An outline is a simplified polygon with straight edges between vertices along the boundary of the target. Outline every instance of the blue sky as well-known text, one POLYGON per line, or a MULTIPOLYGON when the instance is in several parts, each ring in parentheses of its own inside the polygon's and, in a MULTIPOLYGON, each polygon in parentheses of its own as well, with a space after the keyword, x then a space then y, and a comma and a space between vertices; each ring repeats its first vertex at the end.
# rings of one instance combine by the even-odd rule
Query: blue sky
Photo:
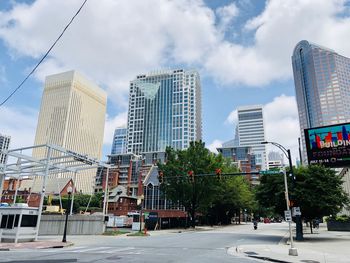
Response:
MULTIPOLYGON (((108 99, 104 144, 104 154, 109 153, 114 128, 126 124, 128 84, 137 74, 165 68, 196 68, 200 73, 202 82, 203 128, 203 139, 211 149, 234 137, 235 111, 239 105, 263 104, 267 139, 278 142, 291 149, 293 156, 297 157, 297 138, 300 136, 291 63, 291 57, 294 46, 303 39, 331 48, 345 56, 350 57, 350 46, 347 41, 350 34, 350 22, 349 1, 335 0, 238 0, 234 1, 194 0, 142 0, 126 1, 104 0, 97 1, 89 0, 80 14, 50 55, 23 87, 0 111, 0 132, 12 136, 12 147, 28 146, 33 144, 45 76, 73 69, 77 70, 107 91, 108 99)), ((4 99, 20 82, 50 46, 80 5, 83 0, 45 0, 17 1, 0 1, 0 100, 4 99)))

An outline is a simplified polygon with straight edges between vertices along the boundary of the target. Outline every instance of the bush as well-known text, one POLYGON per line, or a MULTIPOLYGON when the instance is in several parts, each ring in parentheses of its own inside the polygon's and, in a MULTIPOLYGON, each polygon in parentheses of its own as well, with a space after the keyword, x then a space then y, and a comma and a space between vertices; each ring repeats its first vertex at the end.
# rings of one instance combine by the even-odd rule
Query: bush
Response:
MULTIPOLYGON (((88 207, 87 212, 93 213, 94 212, 102 212, 102 208, 96 207, 88 207)), ((80 211, 85 212, 86 208, 87 207, 82 207, 84 206, 78 208, 79 213, 80 211)))
POLYGON ((350 222, 350 216, 346 215, 341 215, 334 217, 330 216, 332 217, 327 217, 326 220, 327 222, 331 221, 336 222, 350 222))

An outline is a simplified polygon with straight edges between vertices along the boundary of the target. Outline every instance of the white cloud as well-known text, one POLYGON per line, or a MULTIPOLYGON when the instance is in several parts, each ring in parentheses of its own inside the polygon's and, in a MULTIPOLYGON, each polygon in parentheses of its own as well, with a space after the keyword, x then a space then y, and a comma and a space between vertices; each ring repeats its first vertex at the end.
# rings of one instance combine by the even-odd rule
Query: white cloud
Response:
POLYGON ((34 142, 38 113, 38 112, 32 110, 27 108, 23 109, 11 108, 4 106, 2 106, 0 112, 0 118, 1 122, 0 129, 0 133, 2 134, 11 136, 10 148, 17 148, 34 145, 34 142))
POLYGON ((113 141, 114 130, 117 128, 122 127, 126 127, 127 123, 127 112, 123 112, 111 118, 108 116, 105 124, 104 135, 104 144, 109 145, 111 145, 113 141))
POLYGON ((234 111, 232 111, 226 119, 225 122, 225 124, 231 124, 229 125, 233 124, 235 126, 238 122, 238 112, 236 108, 234 111))
POLYGON ((207 147, 210 151, 214 153, 218 153, 219 152, 215 149, 222 146, 222 141, 218 140, 214 140, 212 143, 207 146, 207 147))
MULTIPOLYGON (((58 44, 51 53, 50 62, 41 67, 49 67, 40 71, 48 74, 63 68, 78 69, 109 90, 117 90, 118 96, 112 96, 114 103, 122 103, 125 107, 125 98, 128 88, 126 84, 138 74, 154 69, 171 66, 173 64, 196 67, 223 84, 245 84, 255 86, 265 85, 275 80, 290 78, 292 75, 290 58, 294 47, 300 40, 306 39, 334 49, 340 53, 349 56, 350 50, 347 40, 350 30, 350 17, 340 15, 345 9, 345 0, 322 1, 316 0, 269 0, 261 14, 250 19, 243 28, 235 28, 235 18, 240 17, 240 11, 235 3, 220 7, 214 11, 209 8, 200 0, 183 0, 173 1, 151 0, 135 0, 131 2, 124 1, 102 0, 100 1, 89 1, 58 44), (223 39, 222 30, 231 25, 235 31, 241 31, 242 37, 253 36, 252 44, 244 45, 223 39)), ((82 1, 38 0, 31 4, 15 4, 13 9, 0 13, 0 36, 10 48, 14 56, 40 57, 57 36, 78 7, 82 1), (61 13, 57 16, 58 10, 67 10, 61 13)), ((42 73, 37 75, 42 79, 42 73)))
POLYGON ((344 10, 346 1, 342 0, 325 1, 313 0, 270 0, 261 14, 247 22, 245 27, 242 32, 243 36, 253 32, 254 40, 253 44, 245 46, 226 41, 221 41, 216 47, 215 51, 210 54, 205 62, 206 69, 220 82, 228 85, 233 84, 245 84, 255 86, 260 86, 268 84, 272 81, 290 78, 292 76, 291 63, 291 55, 296 44, 301 40, 305 39, 333 49, 346 56, 350 56, 350 47, 347 43, 348 36, 350 33, 350 20, 349 16, 339 16, 344 10))
MULTIPOLYGON (((278 97, 275 97, 273 101, 269 103, 264 106, 265 136, 267 141, 271 141, 276 142, 282 145, 286 148, 291 150, 292 158, 294 162, 296 158, 299 159, 298 146, 298 137, 300 137, 300 130, 298 116, 297 106, 296 102, 295 97, 282 95, 278 97)), ((273 151, 279 150, 277 148, 270 146, 268 148, 273 151)))
POLYGON ((225 31, 226 29, 238 14, 239 12, 239 10, 234 2, 231 4, 217 8, 216 11, 217 17, 218 15, 219 22, 218 26, 221 31, 225 31))
MULTIPOLYGON (((141 0, 130 2, 125 1, 103 0, 101 1, 89 1, 58 44, 52 51, 48 61, 40 67, 37 77, 42 80, 44 75, 55 73, 64 69, 77 69, 93 80, 99 83, 109 91, 114 90, 112 97, 114 103, 125 106, 125 96, 128 91, 128 82, 138 74, 167 66, 171 63, 198 63, 202 61, 204 56, 214 45, 216 41, 215 18, 213 11, 208 8, 199 0, 185 0, 173 1, 151 0, 145 1, 141 0)), ((22 4, 17 4, 9 11, 0 13, 0 36, 11 50, 13 56, 26 56, 38 58, 45 52, 67 23, 82 1, 73 1, 51 0, 37 0, 32 5, 22 4), (59 10, 66 10, 58 15, 59 10)))

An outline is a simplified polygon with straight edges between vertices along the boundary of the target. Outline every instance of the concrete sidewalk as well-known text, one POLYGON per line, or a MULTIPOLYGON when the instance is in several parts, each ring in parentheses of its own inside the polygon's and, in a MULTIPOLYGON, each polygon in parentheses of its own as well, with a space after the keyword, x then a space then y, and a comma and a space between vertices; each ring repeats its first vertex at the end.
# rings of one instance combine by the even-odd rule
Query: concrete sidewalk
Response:
POLYGON ((237 256, 254 258, 273 262, 277 262, 320 263, 350 263, 350 232, 343 232, 327 231, 326 224, 320 224, 320 228, 315 230, 313 234, 311 234, 309 229, 304 228, 304 241, 294 241, 294 247, 296 247, 298 252, 298 256, 289 256, 288 254, 290 246, 288 228, 286 228, 286 234, 277 245, 244 245, 233 247, 228 250, 228 253, 237 256))
POLYGON ((68 242, 64 243, 64 242, 53 240, 46 240, 44 241, 26 242, 20 243, 14 244, 16 243, 0 243, 0 251, 7 251, 21 249, 40 249, 57 248, 61 248, 71 246, 74 244, 72 242, 68 242))

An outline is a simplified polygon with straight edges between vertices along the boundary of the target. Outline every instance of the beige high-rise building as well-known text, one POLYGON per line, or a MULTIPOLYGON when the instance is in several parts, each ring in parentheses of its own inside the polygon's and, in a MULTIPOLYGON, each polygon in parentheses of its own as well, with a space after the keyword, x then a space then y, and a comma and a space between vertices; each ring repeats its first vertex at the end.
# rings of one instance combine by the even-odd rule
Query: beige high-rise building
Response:
MULTIPOLYGON (((107 96, 105 92, 100 88, 86 79, 75 71, 69 71, 63 73, 47 76, 45 82, 35 139, 35 145, 47 144, 54 144, 75 152, 89 156, 94 158, 101 159, 103 142, 105 119, 107 96)), ((85 193, 93 193, 94 180, 96 173, 96 169, 91 169, 77 174, 76 185, 76 190, 85 193)), ((41 158, 44 158, 46 153, 39 148, 33 151, 33 156, 41 158)), ((61 174, 60 177, 68 177, 73 176, 70 174, 61 174)))

